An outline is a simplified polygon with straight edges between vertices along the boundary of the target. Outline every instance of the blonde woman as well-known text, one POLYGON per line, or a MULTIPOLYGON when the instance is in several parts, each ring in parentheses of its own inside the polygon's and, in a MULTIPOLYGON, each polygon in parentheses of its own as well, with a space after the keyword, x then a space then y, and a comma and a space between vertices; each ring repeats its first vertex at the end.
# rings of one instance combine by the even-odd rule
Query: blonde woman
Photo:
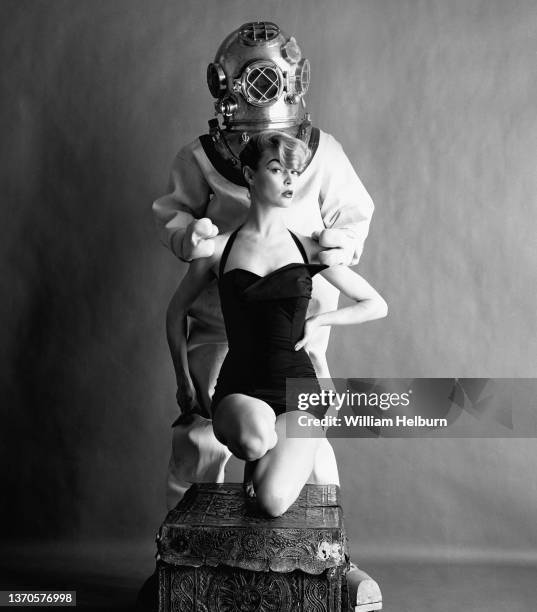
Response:
MULTIPOLYGON (((211 406, 215 436, 237 457, 246 461, 245 478, 248 492, 255 493, 259 506, 270 516, 282 515, 296 499, 310 475, 321 437, 301 438, 285 437, 286 426, 296 422, 300 413, 285 405, 286 378, 299 378, 309 381, 312 389, 319 389, 314 368, 306 350, 309 341, 321 326, 357 324, 385 316, 388 312, 386 302, 368 282, 345 266, 328 267, 318 264, 319 244, 311 238, 293 234, 285 226, 282 210, 293 205, 294 191, 308 158, 308 150, 304 143, 283 133, 270 131, 253 136, 240 154, 244 177, 249 187, 251 205, 245 223, 233 232, 216 236, 214 255, 192 261, 170 307, 184 321, 190 306, 216 275, 229 345, 229 349, 219 374, 211 406), (350 306, 306 318, 308 304, 311 297, 312 275, 319 274, 356 303, 350 306)), ((182 323, 179 329, 169 325, 168 336, 180 391, 185 397, 195 397, 195 390, 189 373, 185 367, 186 333, 182 323)))

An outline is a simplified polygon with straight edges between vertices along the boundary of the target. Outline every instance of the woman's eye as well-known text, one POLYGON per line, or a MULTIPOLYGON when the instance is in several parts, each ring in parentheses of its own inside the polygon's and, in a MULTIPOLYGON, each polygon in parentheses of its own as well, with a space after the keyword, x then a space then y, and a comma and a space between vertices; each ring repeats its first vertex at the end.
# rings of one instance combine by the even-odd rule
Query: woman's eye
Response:
POLYGON ((272 168, 271 171, 273 173, 279 173, 281 170, 278 168, 272 168))
POLYGON ((300 176, 301 173, 297 170, 292 170, 291 173, 295 176, 300 176))

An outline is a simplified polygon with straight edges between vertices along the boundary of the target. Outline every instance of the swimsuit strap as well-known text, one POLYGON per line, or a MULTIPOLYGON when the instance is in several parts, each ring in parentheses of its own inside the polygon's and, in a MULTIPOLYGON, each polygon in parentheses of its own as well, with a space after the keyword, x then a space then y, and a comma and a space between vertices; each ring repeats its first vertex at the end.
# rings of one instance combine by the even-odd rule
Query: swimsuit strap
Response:
POLYGON ((239 231, 243 226, 241 225, 230 235, 223 250, 220 262, 219 269, 219 277, 221 278, 224 272, 225 266, 230 252, 237 235, 239 231))
POLYGON ((304 246, 295 234, 289 230, 288 230, 297 246, 303 258, 304 262, 304 263, 308 264, 309 262, 304 246))

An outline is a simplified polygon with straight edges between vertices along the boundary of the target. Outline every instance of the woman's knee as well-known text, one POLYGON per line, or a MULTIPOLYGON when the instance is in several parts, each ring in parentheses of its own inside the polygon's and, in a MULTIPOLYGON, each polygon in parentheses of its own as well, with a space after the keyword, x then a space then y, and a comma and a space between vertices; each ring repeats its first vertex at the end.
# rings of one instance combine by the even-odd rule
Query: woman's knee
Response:
POLYGON ((235 440, 230 440, 228 446, 233 453, 240 459, 247 461, 254 461, 259 459, 265 455, 275 444, 277 440, 273 440, 276 436, 275 431, 259 429, 256 431, 241 431, 235 440))
POLYGON ((257 400, 237 394, 231 394, 219 402, 213 419, 214 429, 216 437, 227 446, 232 453, 240 459, 248 461, 254 461, 261 458, 272 448, 276 445, 278 439, 275 427, 275 419, 274 414, 270 408, 257 400))

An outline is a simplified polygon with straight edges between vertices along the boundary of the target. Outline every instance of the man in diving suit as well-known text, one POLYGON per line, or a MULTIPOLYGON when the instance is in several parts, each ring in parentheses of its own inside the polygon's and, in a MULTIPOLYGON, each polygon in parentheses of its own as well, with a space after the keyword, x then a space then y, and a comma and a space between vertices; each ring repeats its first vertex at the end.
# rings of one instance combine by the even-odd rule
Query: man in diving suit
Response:
MULTIPOLYGON (((330 265, 358 263, 373 211, 373 203, 338 142, 331 136, 312 126, 308 114, 303 114, 304 96, 309 86, 310 67, 295 39, 269 21, 243 24, 223 41, 207 71, 208 88, 215 99, 216 115, 222 115, 223 127, 217 118, 209 121, 209 133, 180 149, 172 166, 169 193, 155 201, 153 208, 161 240, 180 259, 186 262, 213 254, 213 236, 237 228, 245 219, 249 205, 248 193, 238 158, 241 149, 253 133, 268 129, 280 130, 303 140, 310 148, 310 160, 295 191, 293 206, 285 211, 288 228, 302 235, 314 235, 325 249, 320 256, 321 262, 330 265)), ((195 388, 189 388, 179 373, 177 397, 182 415, 174 422, 172 448, 168 477, 168 507, 174 507, 193 482, 223 482, 225 466, 230 456, 229 450, 214 438, 209 410, 210 400, 227 347, 216 281, 196 301, 189 313, 187 354, 176 349, 174 338, 178 329, 186 324, 175 311, 173 297, 167 313, 167 334, 177 373, 189 369, 195 388)), ((340 483, 333 448, 326 438, 320 447, 309 483, 340 483)), ((381 609, 380 592, 375 582, 355 567, 353 580, 363 611, 381 609)), ((336 309, 339 292, 321 277, 315 276, 309 314, 336 309)), ((330 378, 325 355, 329 337, 329 327, 323 327, 308 346, 308 351, 319 378, 330 378)))

